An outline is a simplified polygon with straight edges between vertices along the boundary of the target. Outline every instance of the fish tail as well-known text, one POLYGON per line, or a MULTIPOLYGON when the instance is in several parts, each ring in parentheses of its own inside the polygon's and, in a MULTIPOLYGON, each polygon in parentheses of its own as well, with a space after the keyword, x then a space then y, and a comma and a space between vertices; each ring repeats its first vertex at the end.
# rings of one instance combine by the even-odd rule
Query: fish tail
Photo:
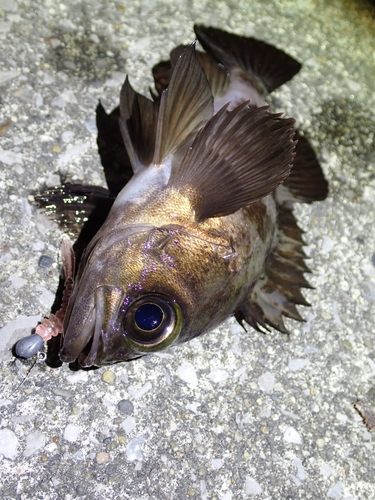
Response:
POLYGON ((195 25, 194 28, 197 38, 207 53, 213 57, 227 69, 231 73, 235 68, 239 68, 261 82, 263 87, 264 93, 269 93, 291 79, 294 75, 298 73, 302 66, 298 61, 281 50, 269 44, 251 37, 245 37, 225 32, 219 29, 199 25, 195 25))

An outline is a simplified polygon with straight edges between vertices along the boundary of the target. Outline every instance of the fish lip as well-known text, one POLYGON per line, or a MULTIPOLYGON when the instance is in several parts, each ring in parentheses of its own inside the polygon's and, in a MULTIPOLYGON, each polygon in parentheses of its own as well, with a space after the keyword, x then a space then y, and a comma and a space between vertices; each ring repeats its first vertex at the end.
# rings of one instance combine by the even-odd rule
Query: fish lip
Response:
POLYGON ((120 287, 105 285, 101 285, 94 290, 94 304, 90 309, 89 313, 81 331, 76 336, 74 325, 74 315, 72 323, 69 320, 62 347, 59 354, 60 359, 64 362, 72 362, 77 359, 81 367, 101 366, 103 364, 110 364, 109 358, 120 349, 123 351, 125 346, 121 332, 121 325, 125 307, 126 297, 124 290, 120 287))

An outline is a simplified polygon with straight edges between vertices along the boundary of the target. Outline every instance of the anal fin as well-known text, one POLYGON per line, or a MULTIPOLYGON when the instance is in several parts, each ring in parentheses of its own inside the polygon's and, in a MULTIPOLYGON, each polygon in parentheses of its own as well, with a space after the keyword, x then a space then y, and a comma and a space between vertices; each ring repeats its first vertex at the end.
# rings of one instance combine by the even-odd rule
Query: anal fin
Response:
POLYGON ((304 261, 305 255, 303 249, 302 231, 297 225, 291 209, 284 207, 279 207, 277 241, 267 260, 264 275, 258 280, 245 301, 235 313, 235 317, 242 325, 244 321, 259 331, 269 331, 271 327, 285 334, 289 333, 284 323, 283 316, 298 321, 304 321, 295 305, 308 305, 301 292, 301 288, 311 288, 303 274, 309 271, 304 261))

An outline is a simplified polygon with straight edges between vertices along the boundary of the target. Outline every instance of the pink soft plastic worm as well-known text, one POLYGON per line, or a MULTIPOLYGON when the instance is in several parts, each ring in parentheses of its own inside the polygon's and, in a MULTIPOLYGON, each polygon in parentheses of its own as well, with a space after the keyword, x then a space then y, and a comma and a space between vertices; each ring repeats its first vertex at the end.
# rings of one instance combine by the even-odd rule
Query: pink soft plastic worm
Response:
POLYGON ((38 353, 41 348, 43 343, 60 334, 63 334, 63 320, 67 309, 68 303, 73 287, 74 282, 75 260, 74 252, 70 241, 68 237, 64 237, 61 244, 61 254, 64 277, 64 288, 62 302, 60 309, 54 314, 51 313, 49 317, 43 319, 42 323, 36 327, 35 333, 18 341, 15 347, 15 355, 22 358, 29 358, 38 353))
POLYGON ((68 237, 64 237, 61 243, 61 248, 60 246, 64 277, 64 288, 62 302, 60 309, 54 314, 51 313, 49 317, 43 319, 42 323, 36 327, 35 334, 39 335, 43 340, 45 342, 58 335, 63 333, 63 321, 73 286, 74 280, 75 257, 71 243, 68 237))
POLYGON ((69 238, 64 237, 61 244, 61 249, 60 247, 62 261, 64 277, 65 278, 63 296, 61 307, 55 314, 51 313, 48 318, 44 318, 42 322, 35 328, 35 334, 39 335, 43 340, 45 342, 58 335, 63 333, 63 321, 74 282, 74 278, 75 258, 73 249, 69 238))

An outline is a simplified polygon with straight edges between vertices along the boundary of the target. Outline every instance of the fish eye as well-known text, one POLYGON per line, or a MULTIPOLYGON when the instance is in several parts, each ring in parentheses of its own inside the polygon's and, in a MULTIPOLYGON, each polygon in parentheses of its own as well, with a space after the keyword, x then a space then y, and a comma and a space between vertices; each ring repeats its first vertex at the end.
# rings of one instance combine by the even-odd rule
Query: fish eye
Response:
POLYGON ((158 328, 163 321, 165 315, 162 308, 158 304, 152 303, 144 303, 135 311, 134 318, 135 323, 136 327, 140 330, 147 331, 152 331, 158 328))
POLYGON ((178 337, 181 331, 182 325, 182 311, 178 304, 159 294, 148 294, 137 298, 128 307, 124 320, 125 340, 129 347, 138 352, 154 352, 165 348, 173 343, 178 337))

